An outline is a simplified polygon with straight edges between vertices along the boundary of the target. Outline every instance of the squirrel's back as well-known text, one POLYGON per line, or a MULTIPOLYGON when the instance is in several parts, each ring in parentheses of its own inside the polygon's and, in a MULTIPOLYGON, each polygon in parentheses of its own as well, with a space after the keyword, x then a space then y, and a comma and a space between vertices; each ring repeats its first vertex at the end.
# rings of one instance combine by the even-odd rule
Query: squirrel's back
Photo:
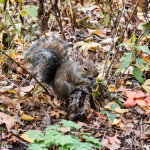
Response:
POLYGON ((39 81, 44 82, 50 85, 53 80, 54 80, 55 74, 57 69, 64 59, 67 53, 67 47, 64 41, 61 40, 55 37, 51 37, 53 38, 46 38, 39 40, 34 44, 27 50, 27 57, 32 65, 33 72, 36 73, 37 71, 37 77, 41 80, 39 81))

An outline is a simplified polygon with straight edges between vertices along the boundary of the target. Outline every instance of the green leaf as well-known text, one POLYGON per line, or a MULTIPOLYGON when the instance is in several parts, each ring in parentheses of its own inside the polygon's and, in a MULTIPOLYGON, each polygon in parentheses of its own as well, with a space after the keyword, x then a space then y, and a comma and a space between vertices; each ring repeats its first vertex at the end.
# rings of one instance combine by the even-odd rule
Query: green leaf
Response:
POLYGON ((77 137, 73 138, 73 136, 69 135, 63 135, 61 136, 57 136, 55 143, 55 144, 59 145, 63 145, 62 146, 67 144, 71 144, 75 143, 80 142, 80 139, 76 138, 77 137))
POLYGON ((55 125, 56 126, 52 125, 51 126, 47 126, 46 128, 46 132, 53 130, 55 130, 59 127, 61 126, 55 125))
POLYGON ((111 111, 115 111, 113 110, 119 105, 115 104, 111 104, 110 107, 111 107, 111 111))
POLYGON ((89 135, 89 136, 93 133, 88 133, 76 132, 72 131, 71 133, 73 134, 84 135, 89 135))
POLYGON ((28 149, 29 150, 49 150, 45 147, 47 146, 41 141, 42 142, 34 143, 30 143, 28 149))
POLYGON ((46 132, 44 138, 44 143, 47 144, 55 144, 53 145, 57 144, 55 143, 58 137, 59 138, 63 135, 59 133, 54 130, 53 132, 53 130, 50 132, 46 132))
POLYGON ((23 10, 26 11, 27 14, 31 17, 33 18, 31 19, 37 19, 37 15, 38 15, 37 11, 38 7, 30 5, 27 5, 23 7, 23 10))
POLYGON ((124 61, 126 57, 122 57, 120 60, 120 62, 124 61))
POLYGON ((40 141, 38 140, 43 140, 43 133, 39 132, 41 131, 35 130, 30 130, 26 133, 29 137, 30 138, 35 138, 35 140, 40 141))
POLYGON ((91 136, 89 137, 85 135, 82 137, 87 140, 86 141, 93 144, 98 148, 102 147, 101 146, 101 142, 100 144, 99 139, 97 139, 91 136))
POLYGON ((146 62, 139 58, 136 59, 137 64, 134 65, 140 64, 138 65, 141 65, 136 68, 141 68, 146 70, 147 72, 149 69, 149 67, 148 67, 146 62))
POLYGON ((115 100, 118 105, 122 108, 125 108, 124 104, 117 98, 115 100))
POLYGON ((129 60, 131 59, 132 55, 132 53, 128 53, 128 55, 124 58, 124 62, 120 65, 120 67, 116 72, 115 74, 122 71, 122 70, 130 65, 130 61, 129 60))
POLYGON ((150 49, 149 51, 148 47, 144 46, 138 46, 137 48, 138 50, 142 50, 144 52, 148 53, 150 56, 150 49))
POLYGON ((128 61, 124 61, 121 65, 119 69, 116 71, 116 73, 120 72, 125 68, 129 66, 130 62, 128 61))
POLYGON ((66 4, 69 0, 66 0, 62 3, 66 4))
POLYGON ((128 46, 134 46, 134 43, 122 43, 120 44, 116 47, 125 46, 127 45, 128 46))
POLYGON ((78 143, 68 144, 60 147, 58 150, 93 150, 92 146, 93 148, 93 144, 89 143, 85 143, 81 142, 83 143, 79 142, 78 143))
POLYGON ((139 58, 138 59, 137 57, 136 62, 145 67, 146 67, 146 62, 139 58))
POLYGON ((143 72, 139 69, 137 67, 133 67, 133 75, 134 75, 136 79, 142 83, 144 83, 144 80, 142 76, 143 76, 143 72))
POLYGON ((109 118, 111 122, 113 122, 115 118, 115 114, 110 114, 109 112, 109 118))
POLYGON ((135 33, 134 31, 132 38, 133 43, 135 43, 136 39, 135 33))
POLYGON ((110 23, 110 16, 108 14, 104 19, 103 23, 101 23, 105 26, 108 26, 110 23))
POLYGON ((101 115, 106 114, 108 114, 108 111, 101 111, 101 113, 100 111, 101 115))
POLYGON ((72 121, 69 121, 62 119, 60 123, 62 123, 64 127, 67 127, 79 129, 81 128, 81 126, 77 124, 72 121))
POLYGON ((146 32, 146 35, 150 36, 150 29, 149 26, 150 28, 150 21, 144 24, 142 24, 143 31, 144 33, 146 29, 147 31, 146 32), (148 29, 146 28, 149 28, 149 29, 148 29))
MULTIPOLYGON (((0 0, 0 4, 4 4, 6 2, 4 0, 0 0)), ((7 1, 8 1, 9 0, 7 0, 7 1)))

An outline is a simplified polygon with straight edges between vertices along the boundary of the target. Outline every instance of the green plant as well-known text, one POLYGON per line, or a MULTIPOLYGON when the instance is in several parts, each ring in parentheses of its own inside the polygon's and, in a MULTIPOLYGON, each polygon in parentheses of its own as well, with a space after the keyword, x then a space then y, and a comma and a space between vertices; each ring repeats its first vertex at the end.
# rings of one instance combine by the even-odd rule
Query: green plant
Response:
POLYGON ((63 150, 91 150, 95 147, 100 148, 101 146, 99 139, 97 139, 93 137, 88 133, 74 132, 70 130, 73 128, 80 129, 81 127, 81 126, 71 121, 63 120, 62 119, 60 123, 63 125, 57 126, 59 125, 53 126, 47 126, 45 130, 45 134, 38 131, 29 130, 29 133, 26 134, 30 137, 28 138, 35 138, 34 143, 30 143, 28 149, 29 150, 47 150, 52 148, 54 150, 54 149, 63 150), (69 134, 67 135, 63 129, 69 128, 69 134))
POLYGON ((150 50, 145 46, 140 46, 136 44, 136 40, 135 33, 133 33, 132 39, 132 43, 122 43, 117 47, 124 46, 128 46, 126 47, 130 48, 128 53, 124 53, 125 57, 121 58, 120 61, 122 61, 122 62, 119 69, 115 72, 117 73, 120 72, 125 69, 126 69, 130 66, 132 66, 133 70, 132 69, 132 74, 134 75, 136 79, 142 83, 144 83, 143 74, 142 70, 143 71, 144 70, 148 71, 149 69, 146 62, 144 61, 140 58, 139 57, 141 53, 141 52, 145 52, 149 54, 150 54, 150 50))
POLYGON ((117 106, 117 104, 111 104, 110 107, 111 108, 110 111, 101 111, 101 114, 104 115, 104 114, 108 115, 110 121, 113 122, 116 116, 116 115, 112 113, 117 106))

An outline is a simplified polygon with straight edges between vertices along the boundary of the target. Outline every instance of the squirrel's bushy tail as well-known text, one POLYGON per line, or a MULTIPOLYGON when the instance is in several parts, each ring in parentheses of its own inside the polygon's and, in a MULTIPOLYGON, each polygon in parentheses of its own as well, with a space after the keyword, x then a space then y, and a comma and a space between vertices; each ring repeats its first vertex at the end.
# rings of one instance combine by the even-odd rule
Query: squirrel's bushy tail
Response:
POLYGON ((33 74, 37 73, 38 80, 39 78, 41 82, 44 82, 50 85, 52 84, 50 83, 54 80, 55 74, 57 69, 64 59, 67 54, 67 47, 65 42, 53 36, 50 38, 46 38, 39 40, 28 49, 26 54, 27 58, 30 62, 32 66, 33 74))

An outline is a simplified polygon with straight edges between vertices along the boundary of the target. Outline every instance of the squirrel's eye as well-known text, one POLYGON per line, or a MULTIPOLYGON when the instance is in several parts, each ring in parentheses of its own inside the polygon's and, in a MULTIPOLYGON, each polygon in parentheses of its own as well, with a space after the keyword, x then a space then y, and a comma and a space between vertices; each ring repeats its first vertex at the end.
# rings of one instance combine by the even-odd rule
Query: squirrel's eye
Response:
POLYGON ((87 71, 89 69, 86 67, 84 67, 84 70, 87 71))

